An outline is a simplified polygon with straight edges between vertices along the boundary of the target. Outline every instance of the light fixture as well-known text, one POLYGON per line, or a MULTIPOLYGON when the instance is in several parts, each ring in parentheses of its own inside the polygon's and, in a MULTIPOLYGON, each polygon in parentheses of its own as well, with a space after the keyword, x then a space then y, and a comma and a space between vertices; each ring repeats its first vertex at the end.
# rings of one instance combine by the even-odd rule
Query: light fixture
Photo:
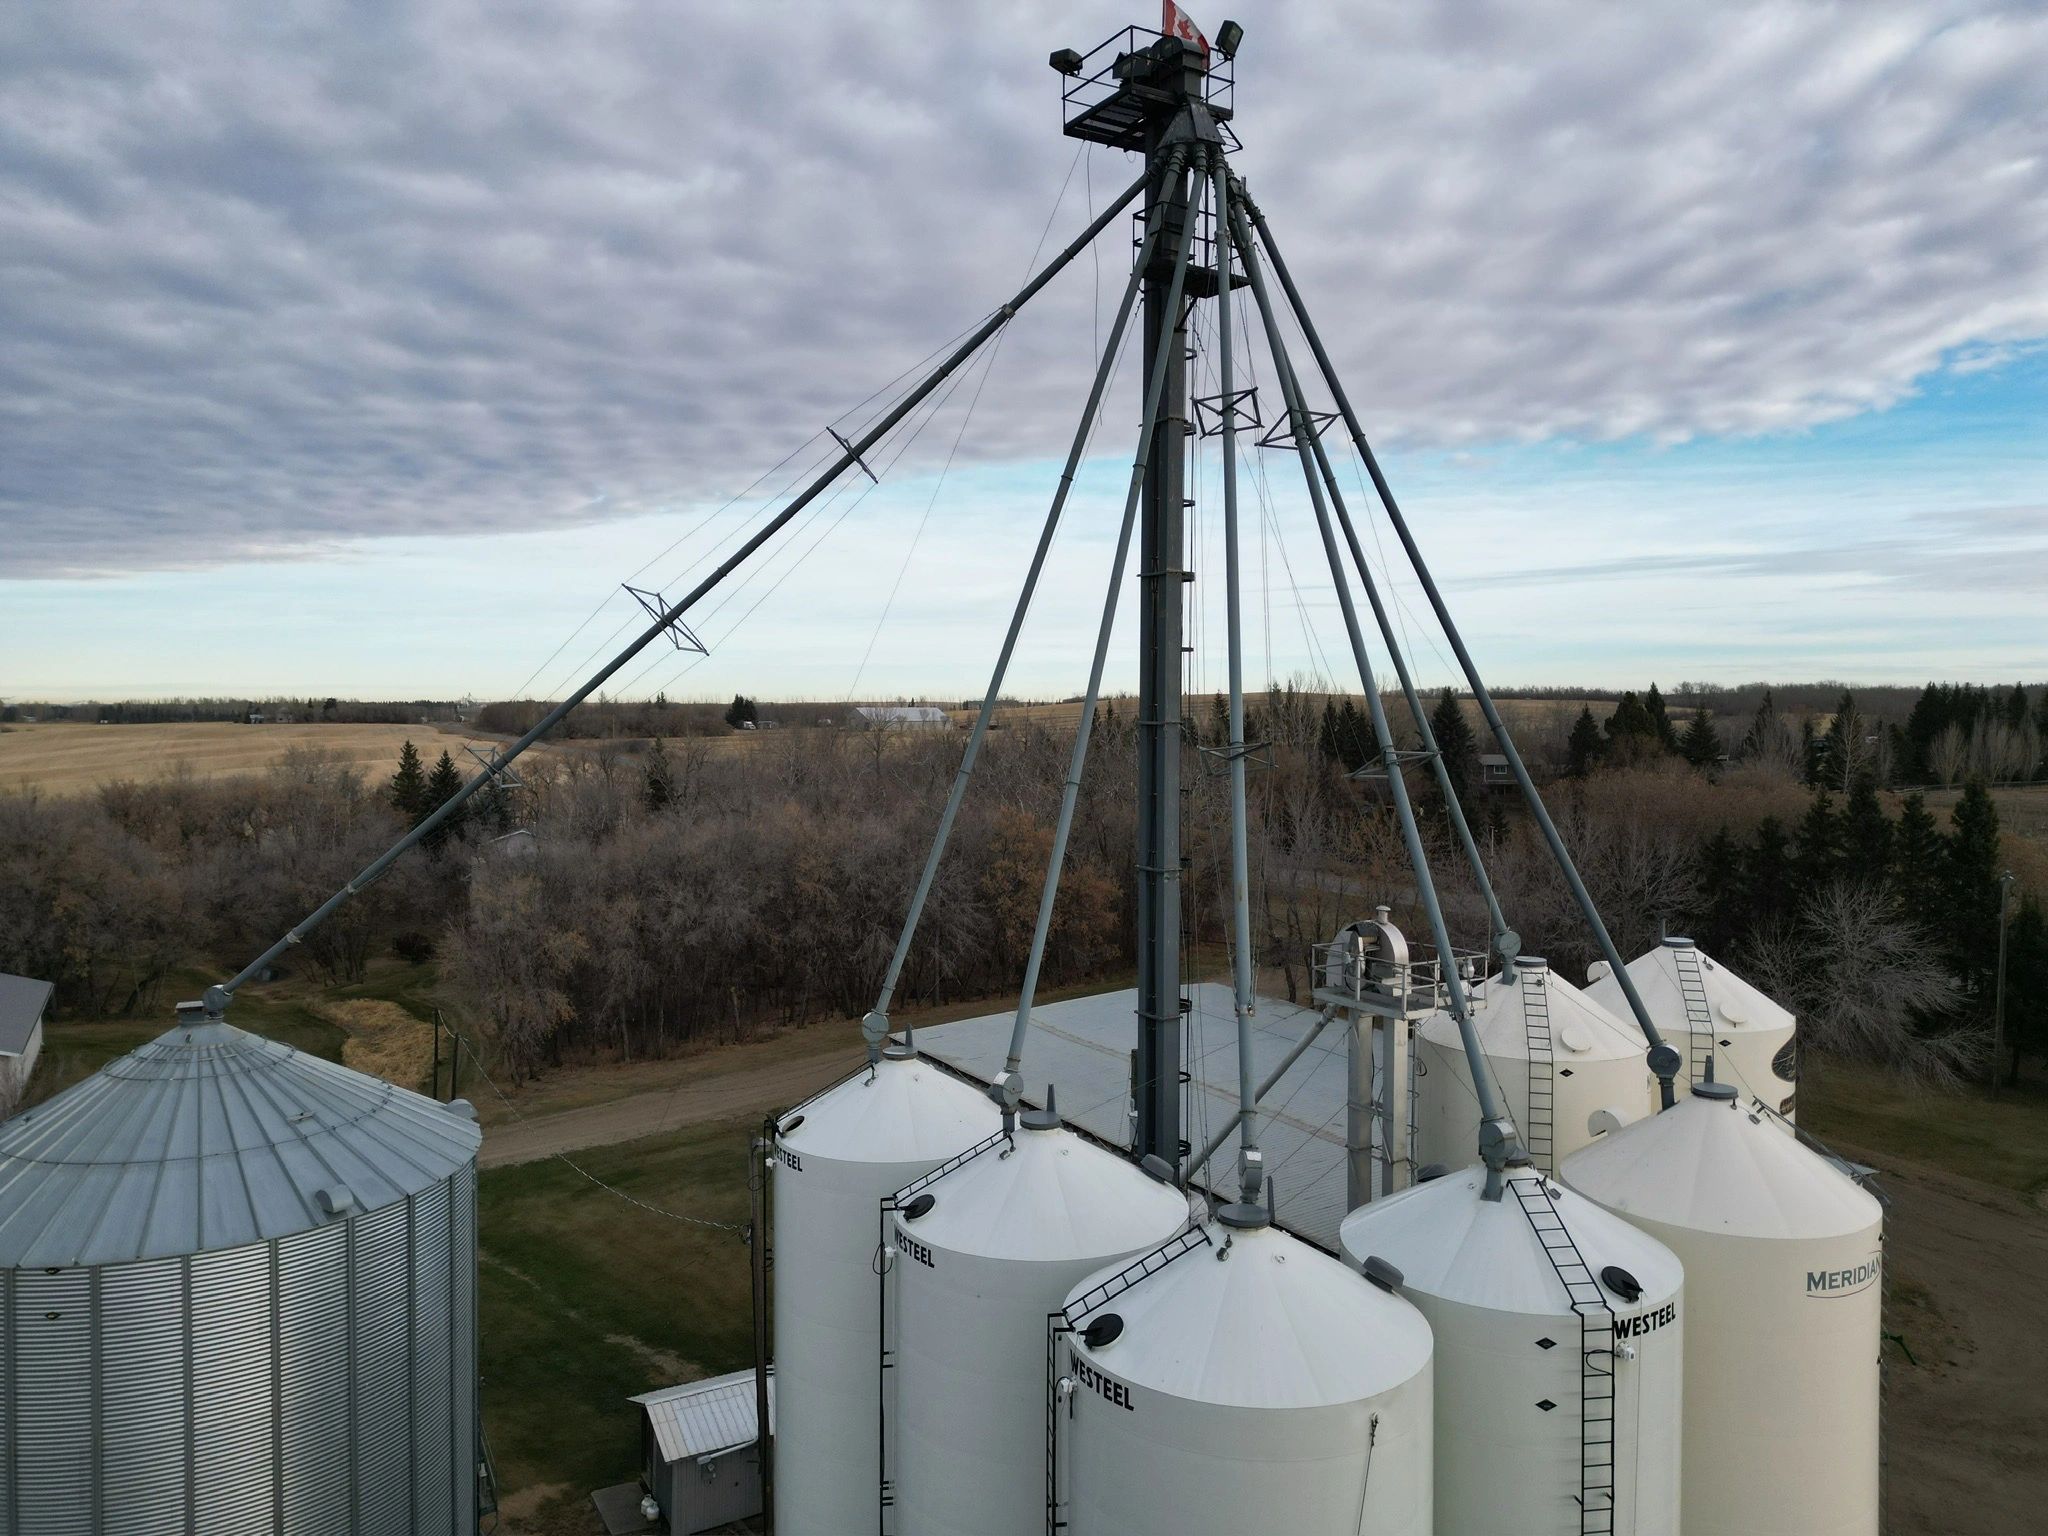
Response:
POLYGON ((1225 60, 1233 60, 1242 40, 1243 34, 1243 26, 1233 20, 1226 20, 1219 29, 1214 42, 1215 49, 1225 60))
POLYGON ((1076 49, 1066 48, 1052 52, 1048 59, 1049 65, 1058 72, 1067 76, 1078 76, 1083 66, 1083 57, 1076 49))

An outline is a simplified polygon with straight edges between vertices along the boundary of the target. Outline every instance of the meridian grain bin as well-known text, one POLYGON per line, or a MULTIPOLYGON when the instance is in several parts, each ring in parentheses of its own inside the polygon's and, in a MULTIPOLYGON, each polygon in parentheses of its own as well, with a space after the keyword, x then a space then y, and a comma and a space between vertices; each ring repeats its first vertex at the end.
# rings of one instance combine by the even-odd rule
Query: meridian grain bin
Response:
POLYGON ((1733 1085, 1708 1081, 1664 1112, 1615 1131, 1566 1161, 1563 1182, 1664 1244, 1685 1267, 1683 1529, 1687 1536, 1875 1536, 1878 1531, 1882 1210, 1878 1201, 1839 1168, 1739 1101, 1733 1085))
POLYGON ((0 1437, 8 1463, 0 1488, 0 1528, 14 1536, 349 1536, 358 1532, 474 1533, 477 1524, 478 1466, 475 1275, 477 1126, 467 1104, 446 1105, 200 1015, 0 1128, 0 1437))
POLYGON ((774 1158, 774 1316, 777 1371, 775 1498, 779 1536, 858 1536, 878 1529, 878 1353, 881 1341, 875 1279, 880 1201, 999 1130, 998 1110, 982 1094, 900 1045, 891 1044, 875 1062, 781 1119, 774 1158))
POLYGON ((1679 1529, 1684 1314, 1681 1265, 1668 1249, 1584 1197, 1557 1190, 1527 1165, 1507 1169, 1500 1199, 1486 1200, 1487 1172, 1475 1165, 1355 1210, 1341 1227, 1344 1252, 1356 1265, 1375 1257, 1394 1264, 1404 1276, 1402 1292, 1428 1319, 1435 1338, 1436 1516, 1440 1530, 1463 1536, 1574 1536, 1587 1529, 1627 1536, 1673 1536, 1679 1529))

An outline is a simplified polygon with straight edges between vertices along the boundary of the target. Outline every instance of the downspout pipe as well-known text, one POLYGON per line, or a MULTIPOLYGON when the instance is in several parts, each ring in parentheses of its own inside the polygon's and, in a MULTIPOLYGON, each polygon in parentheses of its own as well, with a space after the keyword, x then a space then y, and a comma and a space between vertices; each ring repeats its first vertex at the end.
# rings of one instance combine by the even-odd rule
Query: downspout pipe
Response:
POLYGON ((348 900, 384 874, 395 861, 456 814, 468 800, 560 722, 774 536, 905 417, 1006 324, 1145 190, 1150 174, 1140 176, 1077 237, 982 323, 891 410, 850 445, 804 490, 681 599, 667 608, 637 637, 438 807, 230 980, 208 987, 203 998, 209 1016, 221 1017, 238 988, 260 974, 323 923, 348 900))
MULTIPOLYGON (((873 1010, 862 1021, 871 1063, 876 1060, 890 1028, 889 1009, 992 720, 1007 673, 1102 401, 1115 369, 1120 346, 1143 285, 1143 277, 1158 241, 1159 221, 1156 216, 1146 233, 1097 369, 1092 386, 981 705, 873 1010)), ((1169 182, 1180 171, 1181 153, 1175 150, 1164 167, 1162 179, 1169 182)), ((906 1029, 905 1042, 911 1044, 912 1034, 906 1029)))
POLYGON ((1624 994, 1649 1047, 1646 1061, 1658 1080, 1662 1108, 1675 1104, 1675 1079, 1684 1065, 1677 1051, 1664 1041, 1621 957, 1448 610, 1279 251, 1263 214, 1240 189, 1290 306, 1401 543, 1470 687, 1589 929, 1624 994))
MULTIPOLYGON (((1123 577, 1171 360, 1173 323, 1179 312, 1197 221, 1187 218, 1177 250, 1164 313, 1162 342, 1146 387, 1143 421, 1088 684, 1073 746, 1018 1006, 1003 1069, 988 1092, 1002 1110, 1007 1130, 1022 1096, 1022 1057, 1095 717, 1123 577)), ((1205 151, 1199 144, 1192 149, 1198 170, 1205 151)), ((1180 151, 1174 149, 1173 173, 1177 175, 1180 151)))
POLYGON ((1479 1152, 1488 1169, 1487 1198, 1498 1199, 1506 1167, 1527 1157, 1514 1127, 1496 1093, 1471 1018, 1470 1000, 1464 987, 1383 704, 1374 676, 1310 445, 1312 430, 1242 207, 1232 207, 1232 227, 1264 325, 1334 587, 1361 680, 1397 818, 1438 955, 1439 971, 1466 1054, 1481 1112, 1479 1152))

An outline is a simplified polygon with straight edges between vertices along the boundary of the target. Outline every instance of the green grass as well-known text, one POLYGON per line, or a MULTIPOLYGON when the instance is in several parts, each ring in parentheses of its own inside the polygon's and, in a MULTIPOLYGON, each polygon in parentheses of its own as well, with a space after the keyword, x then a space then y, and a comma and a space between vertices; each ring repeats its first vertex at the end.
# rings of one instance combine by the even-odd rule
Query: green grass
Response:
MULTIPOLYGON (((652 1388, 752 1364, 748 1251, 738 1234, 683 1224, 632 1205, 592 1185, 557 1159, 483 1172, 480 1187, 480 1309, 484 1413, 503 1489, 562 1484, 575 1497, 634 1476, 640 1457, 638 1418, 625 1399, 652 1388)), ((581 1166, 637 1198, 670 1210, 742 1225, 748 1220, 747 1150, 753 1122, 726 1123, 578 1153, 581 1166)))
POLYGON ((1916 1087, 1879 1068, 1828 1059, 1801 1080, 1799 1098, 1801 1123, 1826 1141, 1839 1141, 1875 1156, 1893 1155, 2032 1196, 2048 1188, 2048 1090, 2036 1082, 2024 1082, 1992 1102, 1980 1086, 1952 1094, 1916 1087))

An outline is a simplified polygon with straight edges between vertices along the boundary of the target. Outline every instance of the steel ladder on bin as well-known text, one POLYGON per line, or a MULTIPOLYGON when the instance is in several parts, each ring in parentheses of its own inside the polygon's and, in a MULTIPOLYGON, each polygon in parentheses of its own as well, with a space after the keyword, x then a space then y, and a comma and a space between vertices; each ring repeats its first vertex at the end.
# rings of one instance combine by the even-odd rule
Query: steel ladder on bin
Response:
POLYGON ((1559 1215, 1546 1180, 1521 1178, 1510 1181, 1515 1195, 1567 1293, 1581 1330, 1581 1360, 1579 1529, 1583 1536, 1611 1536, 1615 1529, 1616 1404, 1614 1315, 1598 1282, 1559 1215))
POLYGON ((1546 1175, 1554 1174, 1555 1063, 1551 1024, 1547 1004, 1547 970, 1533 966, 1522 970, 1520 978, 1527 1042, 1527 1113, 1522 1127, 1531 1161, 1546 1175))
POLYGON ((1690 1082, 1697 1083, 1707 1079, 1712 1069, 1715 1047, 1715 1025, 1701 970, 1700 956, 1696 948, 1687 945, 1673 950, 1678 980, 1689 1032, 1688 1068, 1690 1082))

